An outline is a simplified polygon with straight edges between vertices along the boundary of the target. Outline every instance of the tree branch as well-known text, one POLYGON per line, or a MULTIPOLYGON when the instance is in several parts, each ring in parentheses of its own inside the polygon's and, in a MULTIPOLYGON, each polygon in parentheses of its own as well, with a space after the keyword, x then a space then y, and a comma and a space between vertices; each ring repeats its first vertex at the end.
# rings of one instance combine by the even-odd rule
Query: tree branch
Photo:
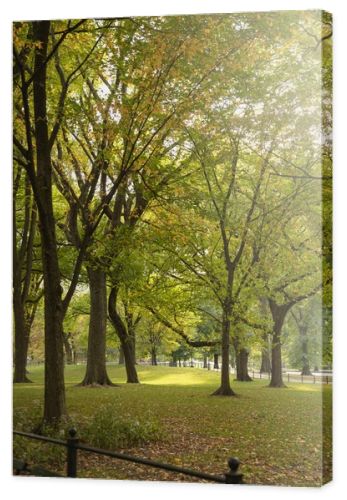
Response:
POLYGON ((208 341, 196 341, 189 339, 188 335, 180 328, 173 325, 170 321, 163 317, 160 313, 149 306, 145 307, 165 326, 180 336, 184 339, 186 343, 192 347, 210 347, 215 345, 220 344, 220 340, 208 341))

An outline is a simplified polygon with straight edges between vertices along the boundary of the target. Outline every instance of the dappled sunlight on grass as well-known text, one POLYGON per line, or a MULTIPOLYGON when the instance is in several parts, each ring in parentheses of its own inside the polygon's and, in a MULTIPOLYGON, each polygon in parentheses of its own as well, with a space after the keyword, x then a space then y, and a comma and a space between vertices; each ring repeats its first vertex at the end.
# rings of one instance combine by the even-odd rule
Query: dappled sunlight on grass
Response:
MULTIPOLYGON (((312 384, 302 383, 298 383, 296 384, 288 384, 287 387, 288 389, 293 391, 308 392, 317 392, 321 393, 322 391, 322 387, 318 384, 312 384)), ((323 385, 323 390, 324 390, 324 386, 323 385)))
POLYGON ((206 380, 201 379, 201 378, 184 375, 179 376, 170 374, 166 376, 159 377, 152 381, 146 381, 145 383, 153 385, 176 385, 189 386, 202 385, 206 385, 206 380))
POLYGON ((153 376, 152 374, 148 378, 145 373, 141 371, 140 375, 143 380, 143 383, 157 385, 181 385, 186 386, 205 385, 208 383, 216 383, 215 377, 206 377, 204 373, 200 370, 194 369, 181 369, 173 368, 171 372, 166 368, 162 369, 153 376))
MULTIPOLYGON (((177 368, 173 367, 151 366, 138 365, 137 368, 139 379, 142 384, 159 385, 198 386, 218 386, 220 379, 220 372, 211 371, 200 369, 185 367, 177 368)), ((85 369, 85 365, 67 365, 65 368, 65 380, 67 387, 78 384, 83 378, 85 369)), ((40 388, 43 383, 43 366, 34 366, 29 369, 29 377, 35 383, 29 384, 16 384, 16 387, 28 389, 40 388)), ((110 377, 113 382, 119 384, 124 384, 126 380, 125 366, 113 365, 108 365, 107 370, 110 377)), ((287 388, 284 390, 307 392, 321 392, 322 389, 320 384, 310 384, 297 382, 286 384, 287 388)), ((249 387, 255 385, 263 387, 267 387, 269 382, 267 379, 256 379, 252 382, 241 383, 234 380, 231 374, 231 383, 233 387, 241 387, 247 391, 249 387)), ((276 392, 279 390, 271 388, 271 390, 276 392)), ((280 393, 283 390, 279 389, 280 393)))

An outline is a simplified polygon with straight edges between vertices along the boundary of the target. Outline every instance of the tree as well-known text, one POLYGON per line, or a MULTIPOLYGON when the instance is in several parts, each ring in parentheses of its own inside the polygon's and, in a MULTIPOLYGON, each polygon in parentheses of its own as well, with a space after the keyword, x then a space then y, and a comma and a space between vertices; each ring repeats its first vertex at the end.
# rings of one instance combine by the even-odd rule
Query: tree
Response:
MULTIPOLYGON (((71 354, 68 310, 75 292, 82 296, 88 292, 89 322, 87 367, 83 385, 110 385, 106 369, 107 314, 124 355, 128 382, 138 383, 135 340, 143 334, 141 322, 154 322, 149 342, 154 363, 159 340, 179 341, 222 359, 221 382, 215 395, 234 395, 229 376, 230 346, 234 346, 238 379, 249 379, 247 363, 250 350, 262 346, 264 367, 269 334, 268 314, 259 310, 259 301, 266 299, 270 306, 272 351, 272 386, 281 386, 281 357, 282 329, 290 310, 319 291, 322 285, 326 325, 330 324, 331 300, 331 225, 327 224, 321 237, 321 220, 330 221, 331 189, 331 154, 328 135, 321 144, 321 115, 329 130, 331 118, 329 99, 319 98, 322 81, 330 87, 329 70, 320 73, 321 58, 317 46, 321 44, 327 68, 331 65, 329 18, 322 36, 316 13, 305 13, 298 24, 295 13, 170 17, 18 23, 15 28, 14 49, 14 157, 15 161, 14 210, 24 207, 23 218, 16 218, 14 230, 14 295, 16 362, 22 380, 28 334, 23 319, 33 317, 32 298, 40 296, 41 282, 32 265, 37 221, 40 239, 45 314, 45 422, 59 421, 65 411, 63 363, 71 354), (323 273, 318 272, 323 247, 323 273)), ((324 334, 327 357, 331 351, 329 335, 324 334)))
MULTIPOLYGON (((269 334, 268 329, 264 329, 262 336, 261 356, 261 360, 260 373, 271 373, 270 347, 269 334)), ((262 315, 266 317, 268 313, 268 307, 266 298, 262 297, 260 299, 260 307, 262 315)))
POLYGON ((128 322, 124 322, 116 307, 118 295, 118 290, 116 286, 113 286, 109 295, 108 310, 111 321, 120 339, 122 351, 124 355, 128 383, 139 383, 139 381, 135 365, 135 347, 133 331, 128 322))
POLYGON ((284 355, 289 366, 299 369, 303 375, 311 375, 312 370, 321 367, 323 362, 322 337, 321 297, 318 293, 317 295, 295 306, 291 309, 284 327, 284 334, 285 340, 283 344, 284 355))
POLYGON ((33 272, 33 265, 37 257, 34 248, 37 229, 37 214, 35 205, 32 200, 32 194, 29 181, 21 164, 21 160, 17 159, 18 163, 17 173, 14 181, 13 204, 13 287, 14 335, 14 382, 21 383, 29 382, 26 371, 30 331, 39 301, 42 296, 41 286, 42 280, 42 274, 39 269, 33 272), (24 220, 21 222, 19 213, 24 213, 24 220))
MULTIPOLYGON (((281 333, 288 312, 297 304, 316 294, 322 288, 322 275, 317 265, 320 258, 320 237, 318 227, 318 221, 316 226, 313 219, 313 214, 308 212, 307 208, 304 216, 299 200, 295 197, 295 209, 288 210, 286 215, 282 214, 281 227, 280 232, 276 234, 274 225, 271 230, 273 236, 276 235, 276 242, 271 238, 271 250, 268 246, 265 256, 263 274, 265 288, 268 292, 268 301, 273 323, 272 331, 271 374, 270 387, 284 387, 282 372, 281 333), (271 266, 271 273, 267 274, 267 265, 271 266), (272 265, 274 261, 278 262, 276 268, 272 265), (310 222, 306 221, 306 217, 310 217, 310 222), (310 242, 308 247, 306 242, 310 242)), ((305 200, 313 206, 316 194, 313 190, 311 200, 305 200)))
MULTIPOLYGON (((184 29, 176 34, 171 45, 159 43, 163 53, 159 57, 160 63, 158 67, 158 51, 153 55, 151 47, 148 58, 151 75, 155 67, 155 88, 150 84, 143 90, 144 77, 138 82, 138 76, 130 73, 132 80, 131 105, 136 105, 135 112, 130 109, 123 120, 127 124, 127 115, 131 116, 132 120, 123 141, 127 146, 129 137, 135 131, 134 143, 129 161, 135 156, 136 160, 144 162, 144 167, 129 176, 129 184, 123 186, 124 192, 120 194, 118 207, 117 225, 113 222, 112 229, 115 230, 123 224, 133 229, 140 220, 151 199, 157 200, 161 192, 172 180, 176 181, 178 175, 182 175, 182 167, 186 166, 187 154, 181 151, 180 145, 185 139, 184 133, 176 131, 178 117, 180 122, 184 117, 194 115, 196 95, 208 95, 202 85, 211 80, 211 75, 216 74, 229 51, 225 54, 216 53, 211 51, 202 53, 196 43, 202 28, 206 29, 199 18, 184 25, 184 29), (198 79, 187 70, 193 56, 199 54, 198 79), (140 115, 142 125, 138 125, 138 108, 146 97, 149 101, 149 106, 140 115), (145 150, 141 145, 148 135, 147 121, 150 127, 150 143, 145 143, 145 150), (153 104, 158 109, 157 117, 153 113, 153 104), (136 147, 140 146, 140 151, 136 156, 136 147), (187 39, 187 31, 189 31, 191 38, 187 39), (135 208, 132 208, 132 199, 134 199, 135 208), (173 91, 173 83, 175 83, 175 91, 173 91), (147 98, 147 90, 151 94, 147 98), (124 207, 122 213, 122 202, 124 207), (135 197, 131 195, 135 192, 135 197)), ((109 314, 117 328, 121 328, 120 339, 125 338, 130 346, 129 338, 125 337, 126 329, 122 328, 115 300, 118 296, 118 291, 113 289, 109 297, 109 314)), ((148 67, 143 68, 147 78, 148 67)), ((208 22, 212 25, 216 22, 212 20, 208 22)), ((121 118, 124 110, 119 111, 121 118)), ((125 359, 127 364, 126 350, 125 359)))
MULTIPOLYGON (((24 128, 24 137, 14 136, 14 146, 23 159, 23 163, 30 181, 37 210, 41 239, 45 313, 45 385, 43 422, 48 423, 58 423, 66 411, 65 402, 63 336, 63 319, 77 284, 87 242, 87 237, 76 261, 73 280, 63 300, 62 296, 63 292, 59 262, 52 192, 53 191, 52 149, 61 124, 61 115, 68 86, 80 68, 80 64, 71 72, 61 93, 55 119, 49 120, 47 91, 48 67, 53 56, 68 35, 85 21, 76 22, 73 26, 70 21, 57 42, 50 48, 50 37, 51 23, 47 21, 39 21, 24 25, 24 30, 32 55, 32 68, 30 68, 27 51, 18 52, 16 44, 14 47, 15 69, 21 76, 18 84, 20 104, 18 114, 24 128), (49 122, 54 124, 49 131, 49 122), (32 86, 32 99, 29 91, 32 86)), ((23 26, 19 25, 18 30, 22 35, 23 26)))
MULTIPOLYGON (((78 242, 76 231, 78 227, 76 216, 81 220, 87 235, 92 231, 87 226, 93 226, 96 210, 91 208, 98 197, 109 220, 103 226, 104 235, 115 233, 123 225, 133 228, 146 208, 149 196, 153 196, 172 176, 167 165, 160 165, 164 156, 174 164, 176 154, 170 158, 170 152, 180 144, 174 135, 178 113, 182 116, 191 105, 190 99, 199 91, 202 84, 211 71, 211 58, 206 56, 208 64, 207 69, 202 65, 197 78, 187 71, 187 66, 195 53, 200 50, 196 43, 197 35, 194 30, 201 30, 205 23, 199 20, 184 21, 182 28, 169 37, 171 42, 162 38, 160 29, 171 26, 172 20, 153 19, 136 22, 130 19, 118 20, 114 22, 115 33, 106 37, 99 52, 102 64, 83 72, 84 80, 81 97, 71 99, 73 118, 67 119, 64 139, 66 151, 60 147, 60 156, 66 152, 71 161, 78 185, 83 195, 76 195, 58 160, 56 168, 59 180, 58 185, 69 201, 70 209, 69 233, 74 223, 74 240, 78 242), (83 177, 88 169, 92 174, 92 182, 87 175, 88 190, 91 185, 93 189, 87 196, 80 186, 87 181, 83 177), (105 195, 105 187, 111 183, 113 197, 105 195), (89 167, 81 166, 80 157, 89 167), (143 39, 148 39, 151 43, 144 45, 143 39), (191 38, 187 37, 187 31, 191 33, 191 38), (82 150, 76 153, 76 148, 82 150)), ((90 332, 91 344, 95 344, 95 339, 100 338, 99 346, 104 346, 105 331, 96 331, 95 325, 103 325, 97 320, 90 332)), ((66 80, 59 58, 56 62, 62 86, 66 80)), ((92 261, 93 270, 108 268, 106 263, 92 261)), ((110 318, 117 314, 117 304, 109 304, 110 318)), ((88 364, 93 365, 97 362, 92 359, 91 348, 88 364)), ((119 296, 115 291, 109 297, 109 302, 119 296)), ((119 335, 122 343, 126 329, 122 329, 119 335)), ((112 323, 121 329, 119 318, 112 323)), ((124 353, 126 363, 131 363, 131 358, 124 353)), ((92 381, 87 376, 87 384, 92 381)))
MULTIPOLYGON (((223 72, 219 76, 219 83, 228 75, 232 75, 233 85, 230 92, 217 82, 203 108, 196 111, 193 119, 187 123, 182 120, 187 136, 187 142, 195 157, 191 164, 200 168, 200 175, 192 176, 195 190, 193 208, 185 200, 181 203, 179 215, 181 226, 175 233, 175 243, 166 245, 165 250, 176 258, 172 272, 180 279, 189 272, 196 282, 209 288, 222 312, 222 359, 221 386, 215 393, 226 395, 232 394, 229 379, 229 365, 230 323, 233 317, 238 318, 237 303, 241 292, 254 279, 253 268, 259 266, 261 248, 256 243, 256 237, 264 224, 269 225, 278 211, 276 198, 267 199, 267 185, 276 185, 276 175, 287 177, 273 167, 278 155, 289 150, 288 138, 293 132, 293 124, 291 116, 296 106, 309 107, 307 96, 294 97, 300 82, 296 80, 291 88, 282 92, 278 90, 283 84, 283 74, 288 76, 294 66, 303 72, 300 53, 304 48, 288 34, 288 57, 280 71, 274 49, 278 35, 277 30, 264 40, 264 24, 258 24, 251 15, 245 22, 245 29, 240 35, 241 44, 235 43, 238 57, 242 52, 243 60, 242 73, 232 58, 223 62, 223 72), (245 82, 252 82, 254 67, 248 51, 247 37, 248 29, 255 32, 260 45, 264 50, 257 66, 257 75, 260 83, 254 92, 245 92, 245 82), (206 189, 196 193, 196 187, 203 181, 206 189), (187 237, 187 226, 194 237, 187 237), (204 225, 204 235, 199 234, 203 231, 199 222, 204 225), (182 215, 182 209, 186 214, 186 220, 182 215)), ((295 123, 298 133, 302 133, 303 123, 311 118, 308 112, 301 123, 295 123)), ((170 225, 179 223, 171 216, 170 225)), ((302 152, 302 144, 296 150, 302 152)), ((156 223, 161 222, 157 217, 156 223)))
POLYGON ((233 337, 233 344, 235 352, 236 370, 236 380, 244 382, 245 381, 253 381, 248 372, 248 360, 250 352, 250 349, 248 345, 248 340, 247 338, 249 335, 245 330, 240 328, 240 325, 236 325, 235 330, 237 332, 233 337))
POLYGON ((50 422, 60 419, 65 412, 65 398, 63 369, 62 320, 62 307, 60 275, 58 260, 52 198, 52 170, 50 152, 50 141, 47 120, 47 96, 46 92, 48 45, 50 21, 32 23, 32 34, 34 45, 34 60, 32 77, 27 81, 25 73, 25 67, 18 54, 16 60, 21 76, 21 82, 22 104, 24 108, 27 148, 23 147, 19 141, 15 143, 27 162, 26 167, 31 184, 39 216, 42 251, 42 257, 44 284, 45 310, 45 398, 44 419, 50 422), (34 128, 34 137, 36 148, 36 160, 33 144, 32 129, 28 91, 31 81, 33 85, 34 128))

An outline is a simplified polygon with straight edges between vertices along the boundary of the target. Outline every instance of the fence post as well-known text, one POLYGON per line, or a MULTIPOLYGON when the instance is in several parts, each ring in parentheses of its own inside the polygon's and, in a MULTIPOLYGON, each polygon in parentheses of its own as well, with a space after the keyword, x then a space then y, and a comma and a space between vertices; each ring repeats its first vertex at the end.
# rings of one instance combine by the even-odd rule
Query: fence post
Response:
POLYGON ((67 477, 76 478, 77 476, 77 453, 78 449, 76 447, 79 441, 76 429, 73 428, 68 431, 69 436, 67 439, 67 477))
POLYGON ((326 378, 326 383, 329 384, 329 380, 327 375, 326 378))
POLYGON ((229 458, 228 462, 229 470, 224 474, 225 478, 225 483, 228 484, 241 484, 243 481, 243 474, 239 472, 238 471, 238 467, 239 469, 240 462, 238 458, 229 458))

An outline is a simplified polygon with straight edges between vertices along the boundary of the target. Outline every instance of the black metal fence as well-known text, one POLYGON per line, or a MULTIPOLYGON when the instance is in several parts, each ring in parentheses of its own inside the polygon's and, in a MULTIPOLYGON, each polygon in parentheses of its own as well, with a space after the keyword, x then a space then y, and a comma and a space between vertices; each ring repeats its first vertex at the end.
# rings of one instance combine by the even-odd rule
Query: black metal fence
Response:
MULTIPOLYGON (((237 458, 231 458, 227 461, 228 471, 221 475, 214 475, 182 467, 133 456, 118 452, 114 452, 85 445, 80 443, 75 429, 70 429, 68 438, 64 440, 57 439, 36 434, 19 431, 13 431, 14 435, 58 445, 66 447, 67 452, 66 457, 66 477, 75 478, 78 476, 78 450, 92 453, 152 467, 169 471, 177 474, 181 474, 217 483, 232 484, 243 484, 243 475, 238 471, 240 462, 237 458)), ((31 466, 24 461, 14 458, 13 463, 14 475, 28 474, 26 475, 61 477, 61 475, 43 468, 35 466, 31 466)))
MULTIPOLYGON (((287 372, 283 371, 282 374, 283 381, 290 383, 290 382, 295 383, 332 384, 333 380, 332 373, 313 373, 310 375, 304 375, 298 371, 297 372, 293 371, 287 372)), ((253 370, 250 370, 249 373, 252 378, 257 379, 270 379, 271 377, 270 372, 261 372, 253 370)))

